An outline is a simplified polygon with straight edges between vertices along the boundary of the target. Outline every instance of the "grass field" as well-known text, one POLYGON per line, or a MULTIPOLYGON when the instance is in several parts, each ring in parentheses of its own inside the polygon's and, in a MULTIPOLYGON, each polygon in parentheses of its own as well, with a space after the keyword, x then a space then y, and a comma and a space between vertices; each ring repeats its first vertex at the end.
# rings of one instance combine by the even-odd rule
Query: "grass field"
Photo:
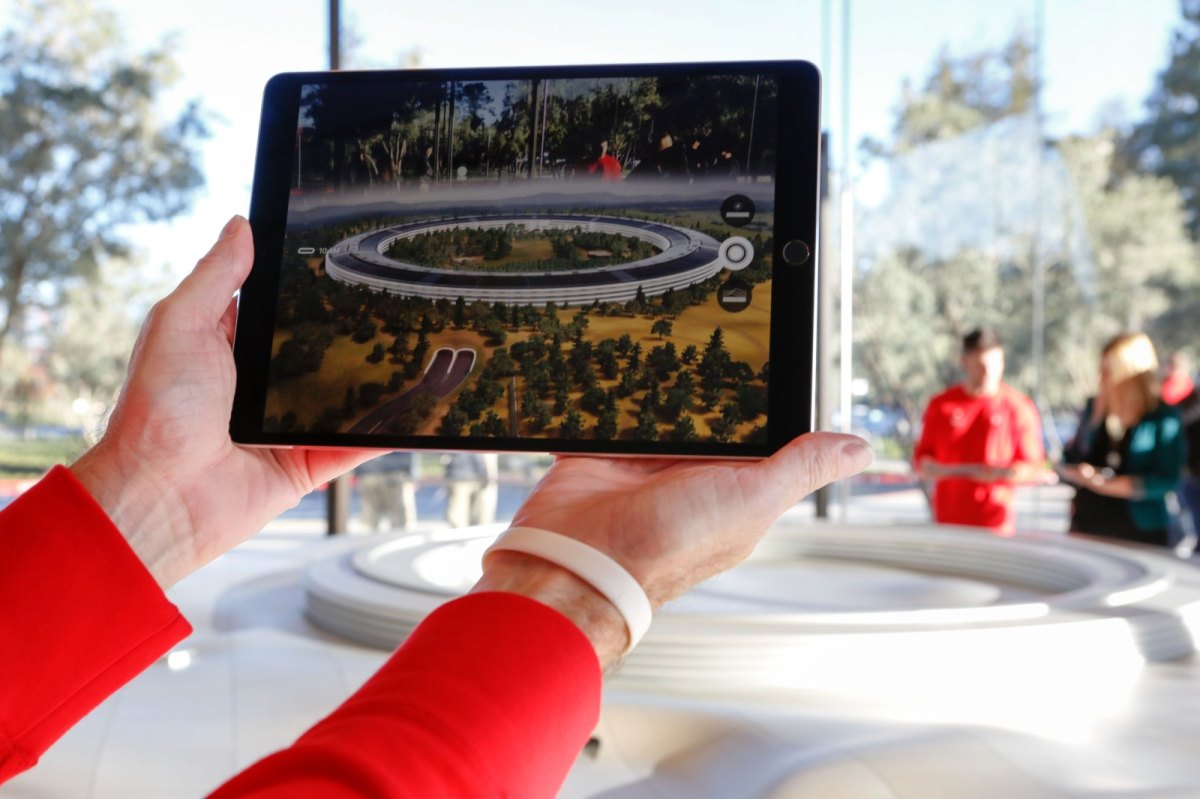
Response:
MULTIPOLYGON (((392 372, 403 368, 391 363, 387 357, 377 364, 367 363, 366 358, 378 341, 388 348, 394 341, 394 336, 379 334, 374 340, 361 344, 356 343, 348 336, 337 337, 326 351, 318 371, 293 378, 276 386, 268 393, 265 414, 281 417, 288 410, 295 412, 299 424, 306 427, 312 424, 324 409, 331 406, 342 406, 348 386, 356 387, 368 382, 388 383, 392 372)), ((277 352, 281 342, 290 336, 277 333, 273 352, 277 352)))
POLYGON ((40 476, 53 466, 59 464, 67 464, 75 460, 86 448, 86 443, 82 437, 67 436, 53 438, 28 440, 24 439, 8 439, 0 440, 0 478, 23 478, 40 476))

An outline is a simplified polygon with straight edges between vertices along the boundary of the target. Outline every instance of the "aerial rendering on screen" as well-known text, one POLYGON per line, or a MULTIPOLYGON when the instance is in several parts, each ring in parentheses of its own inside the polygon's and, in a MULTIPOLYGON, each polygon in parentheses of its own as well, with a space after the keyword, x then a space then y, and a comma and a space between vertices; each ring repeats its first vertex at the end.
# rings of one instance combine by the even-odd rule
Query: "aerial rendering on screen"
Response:
POLYGON ((664 441, 756 442, 765 440, 779 85, 769 75, 716 75, 480 81, 410 81, 307 84, 301 94, 263 430, 377 435, 664 441))

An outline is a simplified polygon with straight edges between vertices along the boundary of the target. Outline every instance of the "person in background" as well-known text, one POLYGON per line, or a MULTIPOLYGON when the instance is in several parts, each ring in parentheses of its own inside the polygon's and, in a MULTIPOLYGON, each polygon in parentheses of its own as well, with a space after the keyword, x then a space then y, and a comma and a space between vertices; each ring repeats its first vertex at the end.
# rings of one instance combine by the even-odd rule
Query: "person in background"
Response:
POLYGON ((1064 464, 1057 469, 1061 479, 1076 487, 1068 531, 1161 546, 1173 546, 1170 534, 1171 519, 1165 497, 1178 486, 1186 452, 1182 421, 1178 411, 1162 400, 1158 376, 1158 361, 1152 341, 1143 333, 1130 330, 1113 337, 1101 350, 1098 393, 1086 403, 1074 438, 1064 450, 1064 464))
POLYGON ((710 158, 706 144, 699 135, 690 138, 686 153, 687 162, 690 175, 693 180, 707 176, 711 166, 710 158))
POLYGON ((629 178, 689 178, 689 173, 686 154, 683 148, 668 131, 663 131, 655 137, 652 149, 630 172, 629 178))
POLYGON ((1200 387, 1193 385, 1192 390, 1174 405, 1181 415, 1187 449, 1187 456, 1185 473, 1181 482, 1179 492, 1181 506, 1190 520, 1191 531, 1196 540, 1200 540, 1200 387))
POLYGON ((1189 525, 1193 540, 1193 549, 1200 536, 1200 395, 1194 378, 1193 363, 1186 352, 1177 349, 1167 357, 1163 365, 1162 398, 1164 402, 1177 408, 1183 421, 1188 453, 1185 471, 1177 491, 1182 512, 1178 518, 1172 520, 1172 544, 1183 542, 1189 531, 1184 527, 1189 525))
MULTIPOLYGON (((484 555, 482 576, 466 596, 447 601, 424 619, 383 666, 342 705, 290 745, 254 764, 216 790, 214 799, 309 797, 554 797, 599 720, 602 674, 635 646, 654 609, 747 557, 777 517, 814 489, 863 470, 872 458, 866 443, 856 437, 815 432, 793 440, 767 459, 743 462, 692 460, 560 457, 514 516, 512 529, 484 555), (575 554, 575 566, 561 566, 546 541, 575 554)), ((253 264, 253 238, 245 219, 233 218, 212 249, 173 293, 155 306, 142 329, 122 393, 101 441, 69 467, 58 466, 0 513, 0 777, 0 783, 30 767, 63 733, 192 631, 164 590, 252 535, 315 487, 365 462, 377 453, 353 450, 241 448, 229 438, 229 417, 236 373, 232 350, 237 291, 253 264)), ((182 746, 191 720, 177 718, 182 746)))
POLYGON ((602 140, 599 145, 599 152, 595 160, 588 165, 587 170, 589 175, 597 176, 606 182, 613 182, 620 181, 622 176, 622 167, 618 159, 609 152, 609 144, 608 140, 602 140))
POLYGON ((1169 405, 1177 405, 1186 397, 1195 391, 1196 387, 1193 374, 1191 361, 1187 354, 1181 351, 1176 351, 1170 354, 1164 363, 1161 390, 1162 400, 1169 405))
POLYGON ((362 507, 363 522, 371 532, 376 532, 385 525, 388 531, 408 530, 417 520, 415 493, 415 455, 410 452, 398 451, 385 454, 360 466, 355 470, 362 507))
POLYGON ((1047 477, 1040 415, 1030 399, 1002 381, 1006 361, 999 336, 991 329, 976 329, 963 337, 960 364, 963 374, 962 382, 933 398, 926 409, 921 435, 914 451, 915 468, 921 479, 932 483, 932 505, 936 523, 976 526, 1007 534, 1015 532, 1014 486, 1021 483, 1044 481, 1047 477))
POLYGON ((491 523, 494 519, 498 495, 498 456, 492 453, 466 452, 456 452, 449 455, 446 465, 447 493, 446 520, 450 527, 464 527, 491 523))

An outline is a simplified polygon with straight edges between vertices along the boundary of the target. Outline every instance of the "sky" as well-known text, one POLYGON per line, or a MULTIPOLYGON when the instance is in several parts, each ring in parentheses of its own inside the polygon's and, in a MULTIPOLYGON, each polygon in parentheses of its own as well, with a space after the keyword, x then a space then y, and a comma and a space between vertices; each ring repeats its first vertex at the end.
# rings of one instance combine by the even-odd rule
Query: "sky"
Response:
MULTIPOLYGON (((423 67, 805 58, 824 68, 826 118, 839 164, 844 143, 852 150, 865 135, 887 140, 904 81, 920 86, 940 50, 957 56, 1001 45, 1020 25, 1033 32, 1038 18, 1038 0, 907 0, 743 0, 737 4, 724 0, 607 0, 603 3, 459 0, 456 4, 421 4, 379 0, 343 0, 343 18, 358 41, 351 52, 359 67, 391 67, 415 56, 423 67), (849 19, 848 59, 843 59, 843 19, 849 19)), ((103 4, 118 12, 132 50, 141 51, 172 36, 170 47, 181 68, 181 80, 164 102, 165 113, 196 97, 210 112, 213 135, 202 146, 207 183, 189 214, 167 223, 129 230, 149 261, 181 276, 202 253, 230 215, 247 212, 262 87, 275 72, 324 69, 327 63, 326 0, 214 0, 193 4, 111 0, 103 4)), ((1121 107, 1124 118, 1134 122, 1168 57, 1171 30, 1179 20, 1178 0, 1042 0, 1045 83, 1043 106, 1050 135, 1092 131, 1103 108, 1121 107)))

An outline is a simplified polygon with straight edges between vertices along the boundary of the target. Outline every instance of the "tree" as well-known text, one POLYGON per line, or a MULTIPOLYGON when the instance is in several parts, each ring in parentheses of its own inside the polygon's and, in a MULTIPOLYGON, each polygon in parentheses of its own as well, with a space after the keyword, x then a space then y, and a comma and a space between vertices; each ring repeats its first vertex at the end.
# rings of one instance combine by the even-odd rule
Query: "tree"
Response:
POLYGON ((569 408, 566 412, 562 423, 560 426, 560 434, 563 439, 577 439, 583 437, 583 422, 581 414, 575 408, 569 408))
POLYGON ((701 384, 710 391, 714 391, 722 387, 724 379, 731 363, 731 358, 725 347, 722 328, 716 327, 713 332, 701 358, 697 371, 701 379, 701 384))
POLYGON ((1158 76, 1157 84, 1147 101, 1147 118, 1133 130, 1124 149, 1134 166, 1151 173, 1169 178, 1180 190, 1188 211, 1188 227, 1193 240, 1200 240, 1200 105, 1200 0, 1184 0, 1181 4, 1181 26, 1173 35, 1170 63, 1158 76))
POLYGON ((470 434, 474 437, 502 437, 507 435, 508 430, 503 420, 493 410, 488 410, 483 417, 482 421, 471 424, 470 429, 470 434))
MULTIPOLYGON (((78 282, 65 290, 61 304, 54 312, 49 330, 49 345, 45 350, 47 361, 44 365, 53 379, 62 386, 76 414, 82 417, 84 432, 89 436, 100 431, 98 427, 124 380, 128 360, 140 323, 155 298, 166 292, 165 281, 156 279, 127 260, 113 259, 106 267, 108 279, 93 285, 78 282)), ((18 369, 9 361, 4 376, 24 377, 29 373, 18 369)), ((290 422, 295 426, 294 413, 290 422)))
POLYGON ((650 330, 651 334, 659 336, 660 342, 666 336, 671 335, 673 325, 671 321, 666 319, 659 319, 652 323, 650 330))
POLYGON ((691 416, 683 415, 678 421, 670 434, 670 439, 675 442, 682 442, 693 441, 697 439, 698 435, 695 428, 695 424, 691 416))
POLYGON ((176 76, 169 42, 137 56, 126 49, 116 16, 79 0, 17 0, 15 11, 0 39, 0 116, 0 307, 0 353, 10 337, 21 333, 28 308, 36 303, 57 301, 63 288, 74 280, 95 281, 111 258, 127 256, 131 246, 119 233, 130 222, 168 220, 186 209, 202 180, 197 164, 196 144, 207 133, 199 106, 193 102, 178 117, 162 123, 155 103, 176 76))
POLYGON ((601 415, 594 429, 594 435, 597 440, 611 440, 615 438, 618 430, 618 411, 614 408, 607 408, 601 415))
POLYGON ((658 437, 658 427, 656 415, 654 409, 646 403, 639 412, 637 416, 637 423, 634 433, 634 439, 638 441, 655 441, 658 437))
POLYGON ((539 403, 534 413, 530 419, 530 425, 534 432, 540 432, 548 428, 552 423, 553 418, 549 407, 544 403, 539 403))
POLYGON ((736 390, 736 399, 743 419, 752 421, 767 411, 768 402, 766 390, 750 385, 741 385, 736 390))
POLYGON ((467 416, 463 411, 456 407, 450 407, 444 415, 441 421, 439 431, 440 435, 452 437, 461 435, 463 430, 469 422, 467 416))
POLYGON ((537 393, 533 391, 526 390, 522 394, 520 406, 521 410, 521 417, 525 419, 533 418, 543 404, 540 400, 537 393))
POLYGON ((1093 136, 1068 138, 1058 144, 1080 192, 1093 253, 1094 287, 1086 296, 1074 284, 1052 287, 1063 301, 1055 303, 1049 323, 1064 333, 1052 336, 1049 358, 1064 365, 1069 381, 1049 385, 1051 401, 1078 405, 1094 387, 1097 354, 1105 339, 1123 329, 1144 329, 1161 349, 1194 346, 1196 321, 1200 316, 1200 264, 1195 247, 1187 234, 1188 219, 1183 195, 1167 177, 1137 173, 1118 174, 1114 155, 1117 151, 1117 133, 1104 129, 1093 136))
MULTIPOLYGON (((1009 235, 1009 247, 962 247, 956 252, 936 255, 902 248, 874 258, 855 280, 855 360, 871 382, 874 402, 902 407, 914 430, 931 394, 957 379, 957 341, 964 332, 978 325, 996 326, 1004 335, 1008 352, 1008 381, 1027 392, 1034 389, 1032 285, 1036 257, 1044 275, 1044 358, 1055 367, 1043 370, 1042 395, 1051 408, 1076 407, 1095 386, 1096 354, 1104 338, 1124 327, 1143 327, 1162 344, 1179 345, 1194 327, 1186 321, 1200 313, 1196 252, 1187 238, 1180 195, 1167 179, 1120 169, 1120 138, 1110 129, 1092 135, 1032 143, 1027 157, 1055 167, 1081 213, 1070 220, 1074 230, 1085 229, 1087 257, 1042 251, 1034 242, 1035 231, 1009 235)), ((891 145, 867 144, 876 155, 891 156, 935 141, 927 153, 955 151, 940 141, 1028 110, 1034 85, 1020 33, 1006 48, 954 59, 941 55, 922 93, 905 91, 891 145)), ((978 168, 978 152, 962 152, 960 162, 944 163, 938 175, 965 175, 978 168)), ((738 402, 748 422, 759 399, 738 389, 738 402)))
POLYGON ((864 142, 864 149, 875 154, 904 152, 924 143, 953 137, 1011 115, 1023 113, 1032 109, 1038 89, 1034 64, 1032 43, 1024 31, 1018 30, 1006 45, 998 50, 986 50, 955 58, 945 48, 939 55, 922 90, 915 92, 906 81, 902 89, 903 94, 894 129, 894 144, 889 149, 877 141, 864 142))

